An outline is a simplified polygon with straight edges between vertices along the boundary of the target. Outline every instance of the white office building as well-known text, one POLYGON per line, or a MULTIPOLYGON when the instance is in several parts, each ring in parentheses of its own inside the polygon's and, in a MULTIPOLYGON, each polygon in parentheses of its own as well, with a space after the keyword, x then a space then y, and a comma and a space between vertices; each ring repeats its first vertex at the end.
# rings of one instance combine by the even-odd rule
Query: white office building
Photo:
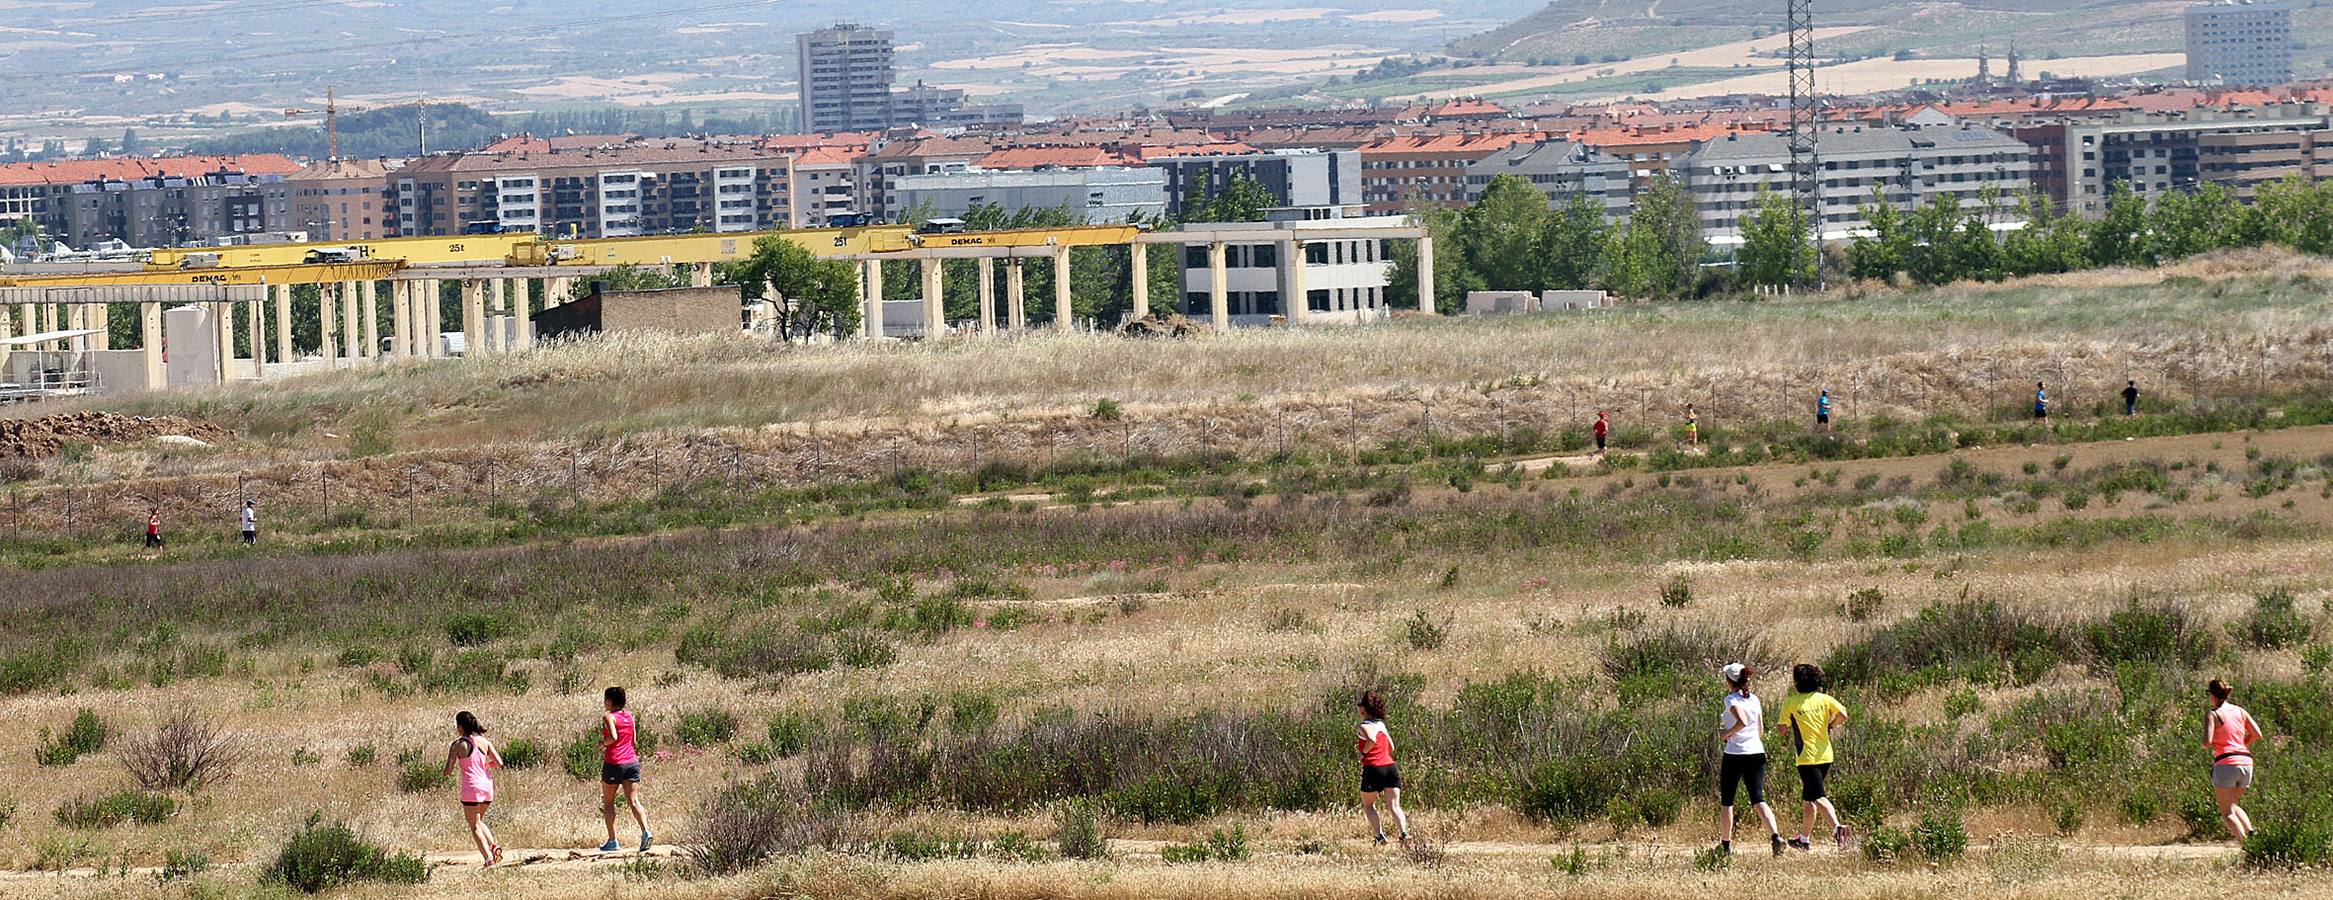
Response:
MULTIPOLYGON (((1292 323, 1286 298, 1301 292, 1308 299, 1306 311, 1293 319, 1293 324, 1355 324, 1381 320, 1391 315, 1385 291, 1392 268, 1388 240, 1351 238, 1307 239, 1308 234, 1328 234, 1355 228, 1397 228, 1411 225, 1406 216, 1310 218, 1256 223, 1210 223, 1185 225, 1186 230, 1240 234, 1242 239, 1224 241, 1225 290, 1232 323, 1236 328, 1292 323), (1281 268, 1282 259, 1303 259, 1303 265, 1281 268)), ((1184 247, 1184 314, 1203 321, 1211 315, 1214 280, 1210 244, 1197 244, 1184 247)))
POLYGON ((2283 84, 2293 79, 2293 46, 2290 4, 2265 0, 2219 0, 2186 8, 2184 12, 2188 81, 2240 86, 2262 86, 2283 84))

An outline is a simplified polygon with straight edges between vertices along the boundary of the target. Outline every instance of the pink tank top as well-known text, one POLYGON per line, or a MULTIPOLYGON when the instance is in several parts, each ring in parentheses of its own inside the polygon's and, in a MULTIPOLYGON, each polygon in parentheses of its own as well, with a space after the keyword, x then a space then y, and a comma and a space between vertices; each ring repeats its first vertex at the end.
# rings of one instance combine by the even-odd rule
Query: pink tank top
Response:
POLYGON ((635 718, 629 710, 621 710, 612 714, 616 741, 606 747, 603 753, 603 763, 618 765, 628 765, 638 762, 634 743, 635 731, 635 718))
POLYGON ((2232 703, 2222 702, 2220 706, 2211 712, 2210 748, 2214 756, 2214 764, 2250 765, 2253 761, 2248 749, 2252 729, 2248 714, 2244 709, 2232 703))
POLYGON ((460 801, 464 803, 491 802, 494 798, 494 783, 489 764, 489 757, 476 738, 468 740, 469 754, 458 762, 457 767, 460 801))

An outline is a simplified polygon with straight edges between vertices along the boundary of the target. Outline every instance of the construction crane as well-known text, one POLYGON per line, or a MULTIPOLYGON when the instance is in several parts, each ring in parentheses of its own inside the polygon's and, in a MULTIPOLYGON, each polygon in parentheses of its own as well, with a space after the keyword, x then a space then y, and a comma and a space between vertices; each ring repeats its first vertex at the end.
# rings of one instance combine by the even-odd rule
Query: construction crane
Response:
POLYGON ((283 114, 287 119, 322 114, 326 120, 328 143, 328 161, 336 162, 341 159, 339 135, 337 124, 338 109, 333 86, 327 85, 327 103, 322 110, 292 108, 284 110, 283 114))

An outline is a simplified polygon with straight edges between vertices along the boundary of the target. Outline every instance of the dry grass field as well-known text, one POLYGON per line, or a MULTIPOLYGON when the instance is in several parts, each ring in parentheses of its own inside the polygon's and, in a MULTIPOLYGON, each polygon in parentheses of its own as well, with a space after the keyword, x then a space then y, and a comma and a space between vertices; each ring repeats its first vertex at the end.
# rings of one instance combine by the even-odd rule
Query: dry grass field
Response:
POLYGON ((107 409, 200 418, 234 435, 206 450, 134 444, 76 449, 7 470, 39 504, 0 534, 0 753, 21 775, 0 788, 0 897, 230 897, 292 893, 266 874, 310 815, 419 862, 424 884, 357 882, 344 897, 1684 897, 1728 893, 1887 897, 2319 896, 2333 893, 2321 868, 2284 869, 2270 849, 2321 860, 2333 822, 2316 785, 2333 772, 2333 451, 2322 261, 2248 255, 1991 287, 1621 310, 1606 317, 1436 322, 1135 345, 1079 336, 910 348, 771 351, 728 343, 643 340, 130 401, 107 409), (1823 662, 1853 712, 1834 785, 1867 850, 1710 862, 1716 664, 1823 662), (654 743, 644 794, 663 852, 600 856, 597 788, 568 771, 603 684, 627 684, 654 743), (2193 722, 2202 679, 2226 676, 2270 732, 2254 816, 2278 833, 2247 854, 2215 832, 2193 722), (1421 850, 1371 847, 1351 798, 1348 693, 1361 685, 1388 690, 1421 850), (449 787, 428 776, 463 708, 537 758, 504 773, 491 821, 517 864, 480 872, 449 787), (197 788, 141 784, 130 769, 159 722, 183 710, 219 727, 233 771, 197 788), (309 481, 270 494, 267 545, 245 553, 198 517, 278 470, 343 477, 342 513, 300 510, 309 481), (148 556, 110 529, 59 530, 107 492, 174 498, 174 547, 148 556), (486 459, 506 481, 412 499, 366 475, 429 467, 449 480, 486 459), (1802 396, 1816 383, 1855 385, 1839 436, 1805 435, 1802 396), (1579 410, 1610 405, 1630 433, 1606 462, 1578 450, 1579 410), (2035 371, 2061 396, 2056 430, 2010 422, 2035 371), (2126 422, 2102 406, 2132 371, 2150 388, 2147 414, 2126 422), (1667 425, 1688 398, 1702 405, 1706 449, 1681 448, 1667 425), (84 709, 105 733, 85 754, 59 753, 84 709), (750 449, 757 477, 725 470, 750 449), (568 454, 593 447, 588 480, 568 454))

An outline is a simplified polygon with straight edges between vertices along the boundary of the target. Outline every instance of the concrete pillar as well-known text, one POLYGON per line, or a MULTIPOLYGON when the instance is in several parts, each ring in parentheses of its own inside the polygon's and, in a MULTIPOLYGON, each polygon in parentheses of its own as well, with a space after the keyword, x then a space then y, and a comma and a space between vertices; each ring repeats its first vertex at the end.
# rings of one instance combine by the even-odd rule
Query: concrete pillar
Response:
POLYGON ((1022 258, 1011 258, 1008 263, 1007 274, 1007 328, 1018 333, 1026 328, 1025 273, 1022 258))
POLYGON ((227 384, 231 376, 234 357, 234 348, 232 318, 234 309, 231 302, 221 301, 215 303, 211 320, 216 351, 214 359, 216 371, 216 384, 227 384))
POLYGON ((267 302, 263 299, 256 299, 245 304, 247 323, 247 336, 254 380, 264 380, 267 360, 265 319, 267 302))
POLYGON ((1053 252, 1055 311, 1055 330, 1066 334, 1073 329, 1073 309, 1071 287, 1071 268, 1070 247, 1057 247, 1053 252))
POLYGON ((327 368, 337 367, 339 336, 336 309, 338 302, 335 294, 346 287, 346 283, 319 285, 318 305, 319 309, 319 341, 318 356, 328 363, 327 368))
POLYGON ((444 305, 441 281, 433 279, 422 282, 423 295, 424 328, 421 336, 423 340, 423 357, 428 358, 441 358, 445 356, 445 347, 442 337, 445 327, 443 317, 444 305))
POLYGON ((380 284, 372 281, 360 282, 360 314, 363 322, 357 333, 363 348, 361 359, 373 359, 380 355, 378 290, 380 284))
POLYGON ((514 335, 517 349, 524 350, 532 349, 534 345, 534 333, 531 319, 532 307, 532 282, 527 279, 514 282, 516 293, 513 299, 514 335))
POLYGON ((465 338, 465 356, 481 356, 484 346, 485 288, 482 282, 474 279, 466 279, 461 282, 461 328, 465 338))
POLYGON ((945 333, 944 288, 945 260, 927 257, 921 260, 923 319, 923 334, 926 339, 937 339, 945 333))
POLYGON ((97 333, 91 337, 91 348, 100 351, 110 350, 110 305, 105 303, 95 303, 89 307, 90 321, 87 327, 94 329, 97 333))
POLYGON ((359 308, 358 295, 364 282, 348 282, 343 284, 339 300, 339 317, 342 358, 352 363, 365 355, 361 352, 362 330, 358 312, 359 308))
POLYGON ((1221 240, 1209 243, 1208 258, 1210 277, 1210 311, 1212 327, 1219 331, 1228 331, 1230 327, 1230 312, 1228 300, 1228 270, 1226 258, 1226 246, 1221 240))
POLYGON ((864 264, 863 293, 862 299, 865 307, 863 315, 863 337, 878 339, 885 337, 884 309, 883 304, 884 289, 882 264, 881 260, 866 260, 864 264))
POLYGON ((4 341, 15 336, 16 332, 15 319, 17 306, 13 304, 0 304, 0 378, 4 378, 7 371, 6 363, 11 349, 4 341))
POLYGON ((410 311, 410 281, 397 280, 389 282, 389 347, 387 355, 392 358, 404 356, 408 347, 408 318, 410 311))
POLYGON ((994 260, 989 257, 980 257, 977 261, 977 293, 980 319, 978 331, 982 334, 993 334, 996 329, 996 320, 994 272, 994 260))
POLYGON ((1148 316, 1150 303, 1148 277, 1149 269, 1147 259, 1149 245, 1138 243, 1129 244, 1131 279, 1131 291, 1134 317, 1138 319, 1148 316))
POLYGON ((293 337, 291 291, 290 285, 270 286, 265 289, 272 301, 276 333, 274 339, 276 358, 282 362, 289 362, 295 359, 292 342, 293 337))
POLYGON ((690 268, 691 286, 697 288, 708 288, 713 286, 713 264, 708 262, 691 264, 690 268))
POLYGON ((149 302, 139 304, 141 327, 141 358, 145 390, 159 390, 166 386, 166 375, 164 367, 163 304, 149 302))
POLYGON ((1301 240, 1290 240, 1285 248, 1284 262, 1285 284, 1284 296, 1288 298, 1285 308, 1289 311, 1289 322, 1295 325, 1309 320, 1310 312, 1306 273, 1306 243, 1301 240))
POLYGON ((500 320, 506 306, 506 290, 505 279, 491 278, 482 282, 482 312, 479 322, 483 338, 478 348, 485 352, 499 352, 504 349, 502 342, 503 331, 500 326, 500 320))
POLYGON ((1429 236, 1418 238, 1416 246, 1418 292, 1418 312, 1427 315, 1438 315, 1436 299, 1433 239, 1429 236))

